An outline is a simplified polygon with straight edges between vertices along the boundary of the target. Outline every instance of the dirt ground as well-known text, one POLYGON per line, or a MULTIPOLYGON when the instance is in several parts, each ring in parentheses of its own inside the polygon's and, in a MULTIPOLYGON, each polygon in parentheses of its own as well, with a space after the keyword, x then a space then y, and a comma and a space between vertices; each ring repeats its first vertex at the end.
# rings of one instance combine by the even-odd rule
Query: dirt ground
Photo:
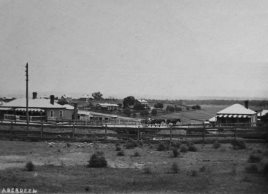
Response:
POLYGON ((126 149, 122 143, 120 146, 124 152, 124 156, 117 156, 115 149, 115 144, 89 143, 40 142, 6 141, 0 141, 0 189, 8 187, 28 187, 37 189, 39 192, 63 192, 67 193, 80 192, 123 193, 172 193, 176 192, 189 193, 268 193, 267 179, 261 173, 249 173, 245 171, 245 167, 249 165, 248 160, 250 153, 257 152, 262 156, 262 160, 258 164, 259 169, 267 160, 267 144, 248 144, 246 149, 238 150, 234 150, 231 144, 222 144, 220 148, 214 149, 211 144, 202 145, 198 143, 196 152, 180 153, 178 157, 173 157, 172 151, 157 151, 157 144, 144 144, 133 149, 126 149), (108 163, 108 168, 95 169, 86 167, 91 155, 97 151, 102 151, 108 163), (36 167, 34 172, 24 171, 25 163, 31 160, 36 167), (179 173, 173 173, 171 167, 173 163, 176 163, 179 169, 179 173), (152 173, 144 173, 144 168, 149 168, 152 173), (133 157, 135 152, 140 153, 139 157, 133 157))

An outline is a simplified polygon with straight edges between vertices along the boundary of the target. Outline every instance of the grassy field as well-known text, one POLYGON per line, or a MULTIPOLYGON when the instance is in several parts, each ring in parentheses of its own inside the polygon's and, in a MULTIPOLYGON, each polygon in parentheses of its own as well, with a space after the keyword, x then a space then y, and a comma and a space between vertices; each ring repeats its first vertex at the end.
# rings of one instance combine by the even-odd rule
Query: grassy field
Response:
POLYGON ((268 179, 259 172, 250 173, 245 170, 246 167, 253 164, 248 162, 248 158, 253 152, 258 154, 262 159, 256 165, 260 171, 268 161, 267 144, 247 144, 246 149, 238 150, 234 150, 231 144, 221 144, 219 149, 215 149, 211 144, 201 145, 199 144, 195 145, 198 151, 194 152, 189 151, 184 153, 180 152, 178 157, 173 157, 173 153, 171 150, 157 151, 159 144, 144 144, 132 149, 126 149, 126 144, 117 145, 123 150, 123 156, 118 156, 115 144, 90 143, 38 142, 0 141, 0 189, 8 187, 29 188, 33 188, 37 189, 39 193, 46 192, 84 193, 88 192, 113 193, 173 193, 177 192, 186 193, 267 193, 268 189, 268 179), (90 168, 86 167, 91 155, 97 151, 102 151, 108 163, 108 168, 90 168), (27 161, 32 161, 35 166, 35 170, 30 172, 25 170, 25 165, 27 161), (177 173, 172 166, 174 163, 178 166, 177 173), (137 151, 140 156, 133 156, 137 151))

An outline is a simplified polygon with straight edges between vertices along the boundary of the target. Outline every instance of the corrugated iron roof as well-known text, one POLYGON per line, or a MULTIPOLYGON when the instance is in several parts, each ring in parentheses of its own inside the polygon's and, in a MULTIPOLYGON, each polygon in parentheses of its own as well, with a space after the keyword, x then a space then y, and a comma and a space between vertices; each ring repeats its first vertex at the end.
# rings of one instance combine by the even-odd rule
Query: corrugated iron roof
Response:
POLYGON ((256 114, 256 112, 250 109, 245 108, 245 107, 240 104, 236 104, 232 105, 216 113, 219 114, 247 114, 249 115, 256 114))
MULTIPOLYGON (((29 99, 29 103, 28 107, 31 108, 62 108, 67 109, 64 106, 60 105, 55 102, 53 103, 55 104, 51 104, 49 99, 29 99)), ((22 107, 22 108, 26 107, 26 99, 24 98, 18 98, 20 99, 16 99, 3 105, 3 107, 22 107)))

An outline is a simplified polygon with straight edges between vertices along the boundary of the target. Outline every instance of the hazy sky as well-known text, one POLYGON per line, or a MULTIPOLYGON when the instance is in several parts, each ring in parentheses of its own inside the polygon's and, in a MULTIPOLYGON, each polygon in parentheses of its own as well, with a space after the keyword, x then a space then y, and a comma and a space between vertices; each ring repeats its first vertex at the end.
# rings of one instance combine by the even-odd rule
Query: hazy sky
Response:
POLYGON ((0 0, 0 92, 1 96, 13 93, 24 92, 25 86, 25 64, 29 61, 30 75, 30 92, 35 91, 39 92, 56 91, 68 94, 74 93, 89 94, 95 91, 101 91, 105 97, 111 96, 120 97, 131 95, 139 97, 164 98, 197 97, 201 96, 216 97, 263 97, 268 98, 268 0, 240 0, 122 0, 55 0, 51 1, 37 0, 14 1, 0 0))

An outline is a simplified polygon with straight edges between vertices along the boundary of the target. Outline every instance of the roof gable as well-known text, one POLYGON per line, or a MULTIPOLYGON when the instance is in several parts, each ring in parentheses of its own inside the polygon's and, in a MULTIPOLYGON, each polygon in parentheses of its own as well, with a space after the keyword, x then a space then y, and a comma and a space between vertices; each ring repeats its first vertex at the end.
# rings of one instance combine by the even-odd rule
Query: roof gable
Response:
POLYGON ((245 108, 245 107, 240 104, 236 104, 232 105, 216 113, 219 114, 248 114, 253 115, 251 114, 256 114, 256 112, 250 109, 245 108))

